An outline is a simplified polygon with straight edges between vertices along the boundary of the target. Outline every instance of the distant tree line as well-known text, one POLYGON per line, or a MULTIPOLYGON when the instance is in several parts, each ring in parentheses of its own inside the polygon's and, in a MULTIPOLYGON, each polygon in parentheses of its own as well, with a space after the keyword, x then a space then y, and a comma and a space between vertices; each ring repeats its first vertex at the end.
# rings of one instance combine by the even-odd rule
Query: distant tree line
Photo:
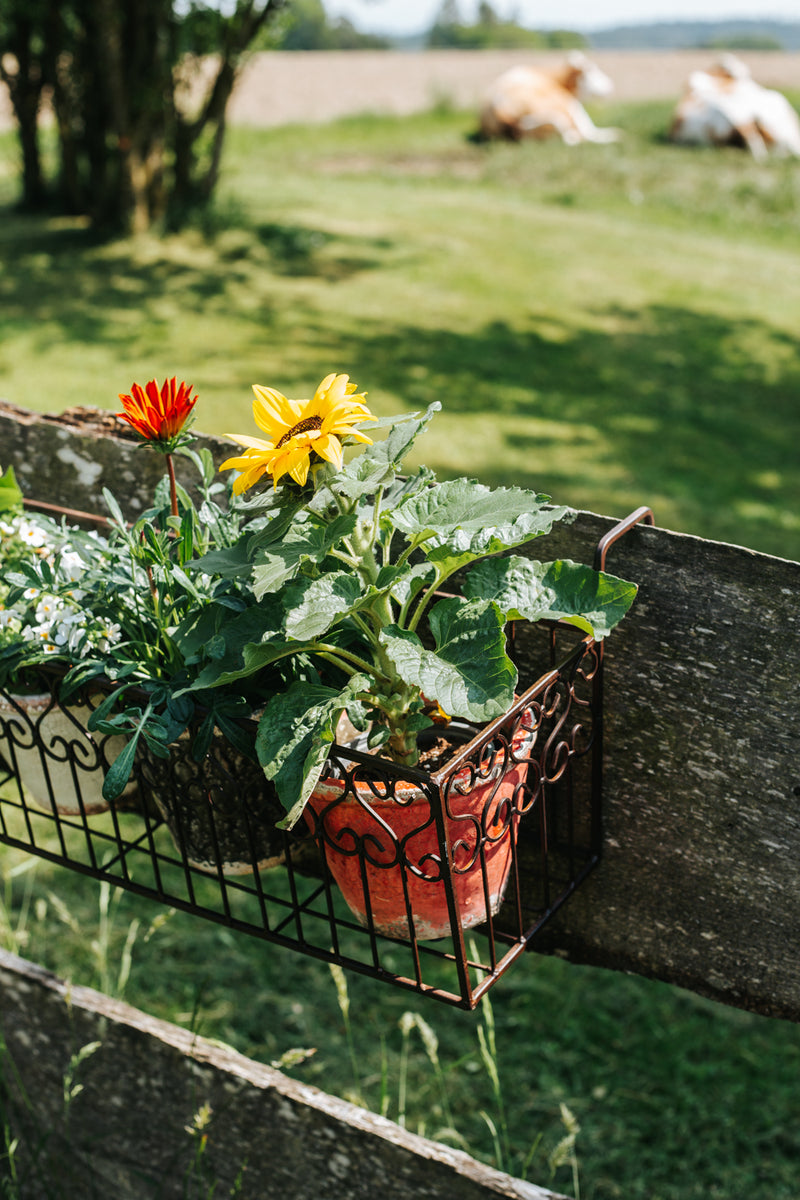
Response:
MULTIPOLYGON (((430 30, 423 37, 424 48, 497 49, 530 49, 571 48, 584 46, 587 40, 579 34, 569 31, 536 32, 499 17, 488 0, 482 0, 478 8, 477 19, 470 23, 463 21, 457 0, 444 0, 430 30)), ((289 0, 286 10, 278 20, 262 33, 256 48, 287 51, 308 50, 388 49, 397 43, 392 38, 358 32, 347 18, 328 19, 322 0, 289 0)))
POLYGON ((303 50, 332 50, 387 49, 392 45, 391 39, 379 35, 359 32, 345 16, 330 20, 321 0, 288 0, 287 6, 280 18, 262 33, 256 44, 255 49, 288 51, 303 50))
POLYGON ((514 21, 499 17, 488 0, 482 0, 478 7, 477 20, 472 23, 465 23, 462 18, 457 0, 444 0, 427 38, 427 47, 432 48, 453 48, 477 50, 488 49, 521 49, 532 50, 581 48, 587 44, 586 39, 577 32, 565 30, 555 30, 540 32, 520 26, 514 21))

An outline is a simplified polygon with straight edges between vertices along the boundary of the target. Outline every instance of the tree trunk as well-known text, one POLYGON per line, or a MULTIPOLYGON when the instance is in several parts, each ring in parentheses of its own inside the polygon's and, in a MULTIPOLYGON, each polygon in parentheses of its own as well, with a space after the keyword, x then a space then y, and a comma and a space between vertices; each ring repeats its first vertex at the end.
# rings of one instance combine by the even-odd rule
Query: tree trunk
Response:
POLYGON ((32 48, 34 29, 30 19, 22 18, 13 26, 8 42, 8 50, 16 61, 16 70, 9 70, 3 61, 2 48, 0 46, 0 77, 8 88, 17 124, 23 165, 21 207, 27 211, 34 211, 42 207, 46 198, 38 143, 38 117, 44 80, 41 61, 32 48))
POLYGON ((79 141, 80 137, 80 112, 71 75, 71 55, 57 52, 59 42, 56 37, 48 42, 53 51, 52 59, 48 66, 48 73, 52 79, 53 93, 52 97, 58 137, 60 161, 58 183, 58 198, 63 209, 68 213, 77 214, 85 211, 86 193, 82 178, 79 141))
POLYGON ((39 95, 29 92, 23 98, 21 103, 14 106, 19 128, 19 137, 23 162, 22 185, 22 206, 27 211, 37 211, 45 205, 46 195, 39 151, 38 132, 39 95))
POLYGON ((246 47, 285 0, 237 0, 233 13, 221 19, 222 42, 218 68, 199 115, 190 119, 180 114, 175 101, 182 25, 174 10, 176 0, 0 0, 11 16, 3 14, 3 38, 0 42, 0 71, 8 84, 17 115, 23 163, 23 201, 29 209, 43 202, 44 190, 37 137, 37 117, 43 83, 52 84, 60 151, 60 198, 68 211, 88 213, 94 227, 143 233, 169 213, 173 226, 179 226, 193 207, 209 203, 218 179, 226 126, 225 112, 246 47), (17 60, 16 72, 1 66, 4 50, 17 60))

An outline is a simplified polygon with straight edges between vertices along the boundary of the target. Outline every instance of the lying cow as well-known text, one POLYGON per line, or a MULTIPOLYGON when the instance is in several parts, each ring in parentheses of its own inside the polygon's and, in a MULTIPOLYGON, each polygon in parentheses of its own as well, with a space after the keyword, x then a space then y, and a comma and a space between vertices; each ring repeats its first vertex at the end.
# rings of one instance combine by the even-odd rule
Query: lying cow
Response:
POLYGON ((703 145, 738 145, 746 147, 756 159, 763 160, 771 150, 780 155, 800 155, 800 118, 781 92, 762 87, 753 80, 748 67, 733 55, 725 55, 708 71, 695 71, 689 78, 687 88, 674 113, 669 136, 676 143, 703 145))
POLYGON ((597 128, 581 103, 584 98, 607 96, 613 89, 612 80, 583 54, 577 51, 570 53, 564 67, 552 73, 527 66, 513 67, 500 76, 491 87, 481 114, 479 140, 503 138, 510 140, 537 139, 558 136, 568 145, 586 142, 603 143, 617 141, 621 131, 611 128, 597 128))

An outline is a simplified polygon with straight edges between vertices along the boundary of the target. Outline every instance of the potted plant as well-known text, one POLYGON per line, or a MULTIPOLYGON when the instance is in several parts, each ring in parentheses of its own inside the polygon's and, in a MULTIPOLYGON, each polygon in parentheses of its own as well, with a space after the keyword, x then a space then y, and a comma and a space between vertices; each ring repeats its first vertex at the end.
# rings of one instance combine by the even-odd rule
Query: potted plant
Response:
POLYGON ((291 400, 272 388, 255 386, 254 418, 266 438, 232 435, 244 450, 222 465, 239 472, 232 489, 237 496, 264 480, 269 486, 248 503, 254 522, 244 526, 233 545, 212 551, 193 564, 194 570, 245 582, 248 601, 239 613, 217 600, 187 614, 175 632, 175 641, 195 676, 183 695, 239 685, 283 664, 288 684, 267 699, 259 719, 256 745, 259 759, 286 812, 280 825, 291 829, 303 813, 357 918, 388 934, 436 937, 450 931, 443 876, 449 865, 457 876, 456 903, 463 926, 484 920, 500 903, 508 859, 490 879, 490 863, 511 842, 519 812, 518 797, 535 735, 532 718, 515 696, 518 673, 505 648, 508 621, 565 620, 599 641, 620 621, 635 597, 635 585, 570 561, 538 562, 511 552, 545 534, 570 511, 550 504, 549 497, 514 487, 491 489, 468 478, 439 482, 426 467, 404 475, 402 460, 440 406, 389 421, 377 421, 347 375, 328 375, 310 400, 291 400), (422 768, 425 743, 433 731, 444 735, 455 718, 468 724, 468 743, 430 777, 422 768), (345 462, 343 446, 359 441, 361 454, 345 462), (342 747, 344 719, 356 738, 342 747), (381 441, 362 428, 389 430, 381 441), (458 594, 445 593, 459 575, 458 594))
POLYGON ((157 805, 187 862, 204 870, 242 872, 277 860, 285 839, 274 827, 281 810, 257 763, 252 737, 243 721, 261 703, 264 678, 237 688, 178 695, 193 680, 172 634, 187 613, 213 601, 235 611, 246 606, 239 583, 188 571, 193 558, 235 542, 244 517, 216 476, 209 452, 194 450, 188 429, 195 401, 190 388, 172 378, 160 388, 152 381, 124 396, 122 418, 132 426, 139 441, 164 454, 167 471, 150 508, 129 526, 110 492, 105 494, 110 513, 103 534, 37 513, 23 512, 12 472, 3 477, 4 522, 0 526, 0 556, 4 566, 0 614, 0 752, 34 800, 65 815, 99 812, 132 788, 134 768, 145 802, 157 805), (176 453, 190 458, 198 470, 198 505, 177 482, 173 460, 176 453), (231 790, 240 802, 222 813, 231 790), (253 786, 241 784, 249 774, 253 786))
POLYGON ((49 659, 84 652, 106 654, 120 635, 119 625, 86 607, 81 578, 88 569, 107 566, 105 540, 76 527, 72 531, 48 517, 25 514, 12 467, 0 479, 0 567, 0 674, 11 690, 0 692, 0 754, 16 772, 38 806, 68 815, 102 812, 109 806, 101 793, 106 770, 125 745, 120 737, 93 737, 86 728, 91 710, 86 703, 57 704, 45 675, 35 670, 14 670, 10 664, 44 667, 49 659))

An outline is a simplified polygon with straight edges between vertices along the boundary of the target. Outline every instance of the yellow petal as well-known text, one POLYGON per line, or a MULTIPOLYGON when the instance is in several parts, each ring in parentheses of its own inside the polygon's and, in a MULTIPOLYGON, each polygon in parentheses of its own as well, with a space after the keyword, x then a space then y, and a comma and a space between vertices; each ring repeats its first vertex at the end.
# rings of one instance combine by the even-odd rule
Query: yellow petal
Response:
POLYGON ((269 434, 276 442, 300 420, 303 408, 307 401, 290 400, 281 393, 271 388, 252 385, 256 398, 253 404, 253 414, 257 424, 269 434))
POLYGON ((276 485, 278 481, 284 474, 288 473, 301 485, 305 483, 310 459, 310 448, 306 445, 298 445, 294 443, 287 443, 275 456, 268 467, 276 485))
POLYGON ((315 391, 314 402, 324 402, 327 396, 329 390, 338 377, 333 373, 329 373, 320 383, 315 391))
POLYGON ((233 487, 234 494, 240 494, 244 491, 248 490, 263 476, 267 469, 267 464, 264 460, 251 465, 245 470, 234 480, 233 487))
POLYGON ((246 456, 235 456, 224 461, 220 466, 220 471, 231 469, 244 470, 250 465, 251 459, 246 456))
POLYGON ((348 430, 347 435, 350 438, 365 444, 371 445, 373 444, 372 439, 367 436, 360 431, 355 429, 351 430, 348 430))
POLYGON ((330 434, 322 434, 314 444, 313 448, 316 454, 333 464, 337 470, 341 470, 343 463, 343 454, 341 444, 337 437, 330 434))
POLYGON ((309 468, 309 459, 305 458, 304 460, 291 470, 290 474, 300 486, 304 486, 306 482, 309 468))
POLYGON ((241 446, 256 450, 267 451, 274 449, 273 443, 264 441, 247 435, 227 434, 230 439, 237 442, 241 446))

